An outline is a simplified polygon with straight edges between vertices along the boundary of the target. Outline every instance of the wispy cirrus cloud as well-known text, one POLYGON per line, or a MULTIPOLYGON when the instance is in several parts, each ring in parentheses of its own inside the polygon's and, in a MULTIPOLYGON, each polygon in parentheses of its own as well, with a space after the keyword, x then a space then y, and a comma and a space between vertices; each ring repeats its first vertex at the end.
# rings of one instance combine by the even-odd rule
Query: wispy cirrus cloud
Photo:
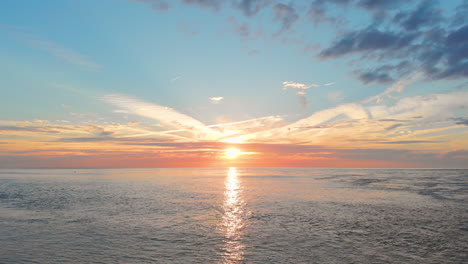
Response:
POLYGON ((101 65, 93 61, 90 57, 77 52, 60 44, 44 38, 38 35, 22 33, 18 31, 12 31, 11 35, 16 38, 30 46, 44 51, 57 58, 70 64, 78 66, 82 68, 90 69, 95 70, 102 68, 101 65))
POLYGON ((214 132, 208 128, 201 122, 187 115, 178 112, 172 109, 171 108, 145 102, 141 100, 120 94, 110 94, 104 96, 103 100, 114 105, 131 112, 132 113, 160 121, 161 125, 173 129, 181 129, 190 133, 193 137, 199 139, 210 138, 214 132))

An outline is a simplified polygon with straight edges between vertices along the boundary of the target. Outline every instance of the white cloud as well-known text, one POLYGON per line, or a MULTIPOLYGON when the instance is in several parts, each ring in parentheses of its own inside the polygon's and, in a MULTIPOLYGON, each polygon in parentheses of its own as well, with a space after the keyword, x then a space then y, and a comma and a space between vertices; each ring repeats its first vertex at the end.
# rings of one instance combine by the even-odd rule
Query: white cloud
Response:
POLYGON ((215 104, 219 104, 224 98, 224 97, 217 96, 219 97, 211 97, 209 98, 211 102, 211 103, 215 104))
POLYGON ((174 129, 182 129, 192 134, 194 139, 207 139, 213 136, 213 131, 207 127, 201 122, 187 115, 178 112, 172 109, 171 108, 145 102, 141 100, 124 95, 118 94, 110 94, 103 97, 103 100, 119 107, 132 113, 160 121, 162 126, 174 129))
POLYGON ((335 83, 329 83, 321 85, 319 84, 307 84, 290 81, 286 81, 284 82, 283 83, 283 88, 284 90, 293 89, 297 90, 297 94, 299 102, 302 106, 303 107, 307 106, 308 102, 307 98, 305 97, 307 94, 306 90, 310 89, 311 88, 315 88, 323 86, 327 86, 335 83))
POLYGON ((180 79, 182 76, 177 76, 173 78, 169 81, 174 82, 180 79))
POLYGON ((291 89, 298 89, 303 91, 308 89, 313 88, 319 87, 322 85, 316 84, 307 84, 290 81, 287 81, 283 82, 283 88, 284 90, 291 89))

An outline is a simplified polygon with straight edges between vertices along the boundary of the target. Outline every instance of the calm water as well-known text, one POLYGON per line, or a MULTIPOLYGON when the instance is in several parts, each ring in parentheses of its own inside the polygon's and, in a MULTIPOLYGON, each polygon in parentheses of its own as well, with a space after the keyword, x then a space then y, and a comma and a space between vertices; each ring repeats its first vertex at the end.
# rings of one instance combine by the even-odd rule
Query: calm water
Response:
POLYGON ((128 169, 106 170, 6 170, 0 170, 0 263, 466 263, 468 256, 468 170, 390 169, 227 169, 128 169))

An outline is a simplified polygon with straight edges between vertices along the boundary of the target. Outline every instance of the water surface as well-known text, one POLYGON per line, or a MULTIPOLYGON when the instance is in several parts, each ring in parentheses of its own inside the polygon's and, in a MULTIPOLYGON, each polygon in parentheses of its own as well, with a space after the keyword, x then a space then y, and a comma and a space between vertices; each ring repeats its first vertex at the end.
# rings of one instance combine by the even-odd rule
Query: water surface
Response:
POLYGON ((0 170, 0 263, 463 263, 468 257, 468 170, 404 169, 265 169, 225 168, 221 169, 176 169, 0 170))

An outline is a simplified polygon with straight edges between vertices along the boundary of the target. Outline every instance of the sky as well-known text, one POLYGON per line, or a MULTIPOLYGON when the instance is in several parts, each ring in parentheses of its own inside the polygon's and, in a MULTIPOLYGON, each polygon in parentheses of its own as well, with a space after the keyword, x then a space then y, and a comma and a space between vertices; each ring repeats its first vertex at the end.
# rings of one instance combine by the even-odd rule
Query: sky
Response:
POLYGON ((392 0, 126 0, 59 0, 37 1, 4 0, 0 4, 0 168, 104 168, 139 167, 407 167, 468 168, 468 15, 468 0, 392 0))

